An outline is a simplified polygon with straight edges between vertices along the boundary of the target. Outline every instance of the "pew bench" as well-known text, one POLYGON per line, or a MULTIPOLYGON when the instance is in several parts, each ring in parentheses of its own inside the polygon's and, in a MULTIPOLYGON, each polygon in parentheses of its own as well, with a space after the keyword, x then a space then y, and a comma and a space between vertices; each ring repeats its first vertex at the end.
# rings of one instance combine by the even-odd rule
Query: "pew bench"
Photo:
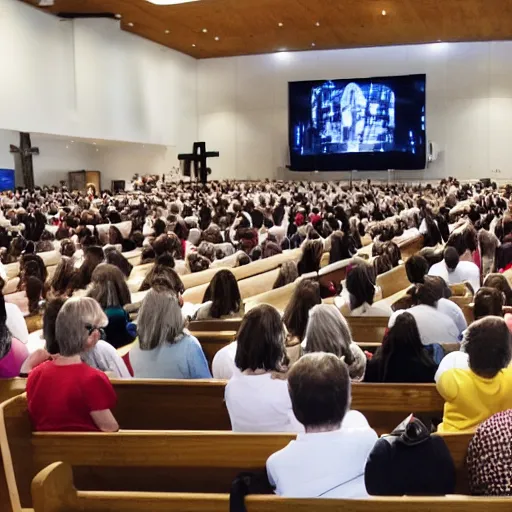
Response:
MULTIPOLYGON (((202 512, 229 512, 229 494, 187 493, 165 493, 98 491, 77 491, 74 485, 72 469, 68 464, 56 462, 41 470, 34 479, 31 486, 33 499, 34 512, 147 512, 181 512, 185 511, 202 512)), ((313 499, 299 499, 283 498, 272 495, 251 495, 244 500, 248 512, 338 512, 346 509, 355 512, 408 512, 412 509, 416 512, 502 512, 509 510, 510 504, 509 498, 475 498, 467 496, 432 497, 376 497, 363 500, 313 499)))
MULTIPOLYGON (((32 433, 26 405, 26 397, 22 395, 3 404, 0 408, 0 444, 6 483, 10 499, 14 501, 14 510, 30 506, 30 482, 36 474, 50 464, 60 461, 72 465, 78 488, 85 490, 101 490, 159 492, 205 492, 224 493, 229 491, 232 480, 239 472, 263 470, 269 456, 285 446, 295 438, 295 434, 241 434, 229 432, 165 431, 123 431, 116 433, 72 433, 66 432, 32 433)), ((463 470, 466 453, 471 434, 447 434, 445 438, 458 470, 459 486, 462 490, 465 484, 463 470)), ((144 407, 146 416, 157 414, 159 409, 168 406, 160 397, 149 405, 150 394, 145 395, 146 401, 142 404, 132 392, 130 402, 134 419, 139 421, 144 407)), ((415 392, 416 400, 424 405, 426 397, 415 392)), ((386 395, 382 390, 377 395, 381 402, 386 395)), ((198 410, 199 404, 191 401, 190 407, 198 410)), ((175 409, 174 416, 179 416, 181 412, 175 409)), ((155 385, 148 386, 155 391, 155 385)))

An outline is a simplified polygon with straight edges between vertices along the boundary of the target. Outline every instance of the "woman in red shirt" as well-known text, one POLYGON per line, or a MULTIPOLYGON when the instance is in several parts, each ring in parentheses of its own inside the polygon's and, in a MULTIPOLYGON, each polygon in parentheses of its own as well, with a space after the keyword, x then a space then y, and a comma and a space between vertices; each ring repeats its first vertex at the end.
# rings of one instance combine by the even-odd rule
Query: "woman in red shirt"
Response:
POLYGON ((94 347, 100 338, 102 329, 109 321, 99 305, 93 298, 70 298, 63 306, 57 317, 56 326, 56 337, 60 350, 60 356, 37 366, 29 375, 26 388, 29 412, 35 431, 94 431, 115 432, 120 428, 111 411, 116 403, 116 394, 108 378, 104 373, 89 366, 81 361, 81 354, 94 347))

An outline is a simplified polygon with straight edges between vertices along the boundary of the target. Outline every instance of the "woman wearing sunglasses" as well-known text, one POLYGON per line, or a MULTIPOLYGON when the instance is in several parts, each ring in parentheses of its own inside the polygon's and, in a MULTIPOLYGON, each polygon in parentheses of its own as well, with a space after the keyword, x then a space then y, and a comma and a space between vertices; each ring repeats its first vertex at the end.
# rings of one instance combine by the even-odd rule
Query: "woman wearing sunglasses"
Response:
POLYGON ((116 403, 116 394, 105 373, 90 366, 82 361, 83 354, 91 351, 100 340, 102 328, 107 324, 107 317, 93 298, 69 298, 58 313, 55 328, 55 337, 60 350, 59 356, 43 363, 32 370, 29 375, 26 388, 29 412, 35 431, 95 431, 114 432, 120 429, 111 411, 116 403))

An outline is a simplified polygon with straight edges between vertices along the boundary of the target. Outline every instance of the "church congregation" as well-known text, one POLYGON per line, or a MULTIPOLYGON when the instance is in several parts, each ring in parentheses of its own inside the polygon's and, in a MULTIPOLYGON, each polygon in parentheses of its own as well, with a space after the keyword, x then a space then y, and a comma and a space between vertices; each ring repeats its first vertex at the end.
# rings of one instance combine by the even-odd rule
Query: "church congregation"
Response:
POLYGON ((508 134, 512 128, 511 0, 374 0, 367 2, 272 0, 0 0, 0 47, 4 49, 0 100, 0 512, 506 512, 512 495, 512 190, 508 134))

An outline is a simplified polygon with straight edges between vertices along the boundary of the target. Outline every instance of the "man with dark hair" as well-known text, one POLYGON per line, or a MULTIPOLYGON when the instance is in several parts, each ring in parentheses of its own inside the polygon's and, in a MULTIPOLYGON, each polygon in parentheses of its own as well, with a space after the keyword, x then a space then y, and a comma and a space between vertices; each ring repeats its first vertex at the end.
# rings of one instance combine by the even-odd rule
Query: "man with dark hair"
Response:
POLYGON ((512 370, 509 366, 512 356, 512 338, 504 319, 496 316, 488 316, 475 322, 466 330, 463 347, 468 359, 468 368, 461 363, 443 368, 443 362, 439 368, 445 371, 436 373, 437 388, 440 394, 445 400, 443 422, 437 429, 441 432, 461 432, 474 431, 478 425, 497 412, 512 408, 512 370))
POLYGON ((428 273, 429 267, 427 260, 419 254, 417 254, 412 256, 406 261, 405 266, 407 277, 411 284, 420 284, 424 282, 425 277, 428 273))
POLYGON ((367 496, 364 480, 364 472, 366 460, 377 439, 375 431, 371 429, 363 415, 356 411, 348 411, 350 404, 350 380, 346 364, 333 354, 313 353, 304 356, 293 366, 288 375, 288 386, 295 416, 305 429, 305 434, 301 434, 285 448, 274 454, 267 460, 267 471, 270 482, 275 488, 278 495, 290 497, 361 498, 367 496))
POLYGON ((483 287, 479 289, 474 298, 474 317, 476 321, 487 316, 503 316, 503 311, 502 309, 505 304, 505 298, 502 292, 494 288, 487 287, 483 287))

